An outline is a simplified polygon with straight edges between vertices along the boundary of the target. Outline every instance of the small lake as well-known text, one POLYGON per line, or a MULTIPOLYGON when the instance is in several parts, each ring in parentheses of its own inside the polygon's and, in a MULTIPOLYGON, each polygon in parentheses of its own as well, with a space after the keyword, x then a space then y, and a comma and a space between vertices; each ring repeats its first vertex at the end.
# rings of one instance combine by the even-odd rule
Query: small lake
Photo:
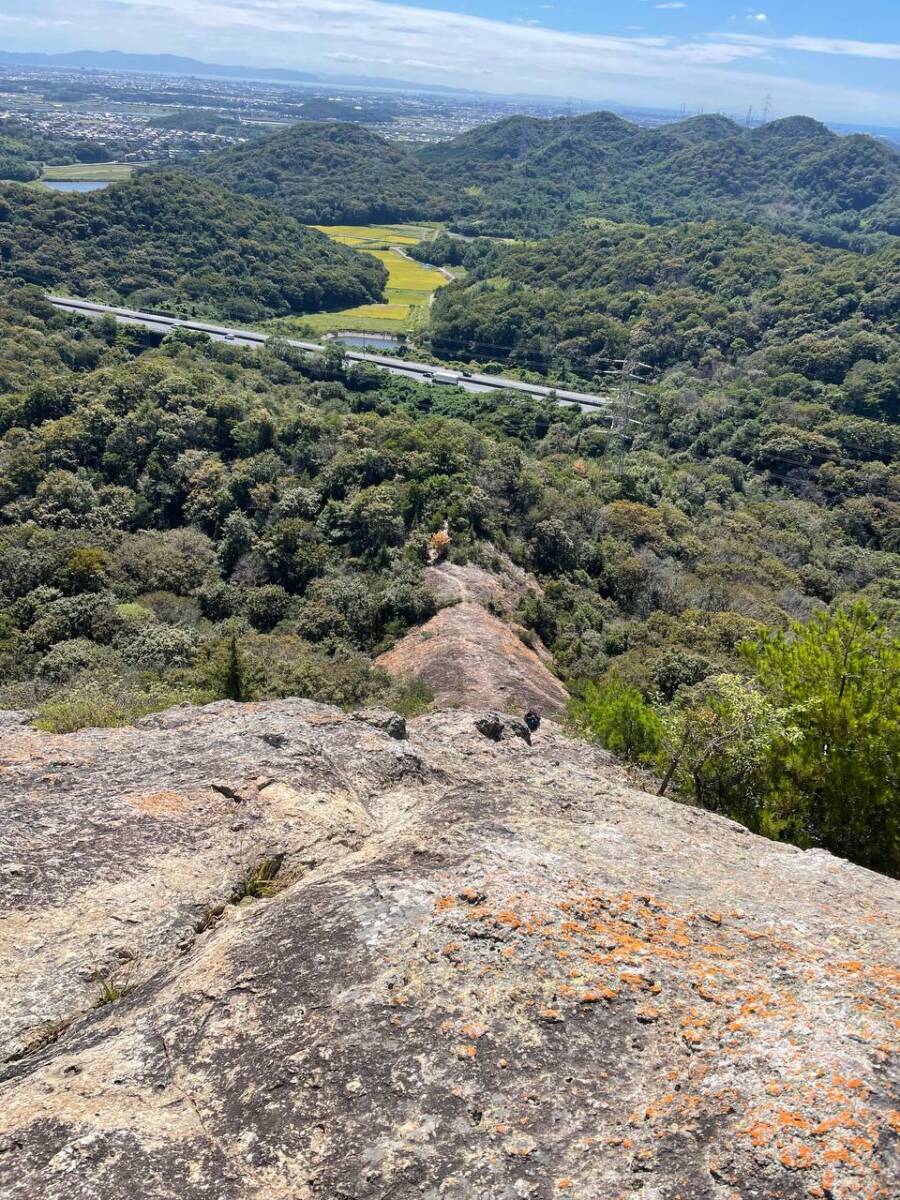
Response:
POLYGON ((109 181, 60 181, 44 180, 43 182, 46 187, 52 190, 62 192, 74 192, 76 193, 87 192, 104 189, 109 186, 109 181))
POLYGON ((370 348, 378 350, 391 350, 395 351, 404 347, 404 342, 388 334, 347 332, 336 334, 333 340, 337 341, 344 345, 356 348, 370 348))

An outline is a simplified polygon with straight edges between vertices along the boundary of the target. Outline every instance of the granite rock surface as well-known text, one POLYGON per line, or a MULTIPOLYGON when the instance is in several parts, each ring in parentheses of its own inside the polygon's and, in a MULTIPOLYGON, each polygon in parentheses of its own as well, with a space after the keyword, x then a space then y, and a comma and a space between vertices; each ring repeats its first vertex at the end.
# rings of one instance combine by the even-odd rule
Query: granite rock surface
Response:
POLYGON ((527 739, 519 723, 479 711, 444 712, 404 724, 377 710, 355 716, 296 699, 266 704, 174 708, 128 729, 42 735, 15 717, 0 724, 0 1194, 7 1200, 353 1200, 798 1200, 809 1197, 885 1200, 897 1194, 898 885, 828 855, 765 842, 727 820, 641 793, 603 752, 571 741, 548 720, 527 739))

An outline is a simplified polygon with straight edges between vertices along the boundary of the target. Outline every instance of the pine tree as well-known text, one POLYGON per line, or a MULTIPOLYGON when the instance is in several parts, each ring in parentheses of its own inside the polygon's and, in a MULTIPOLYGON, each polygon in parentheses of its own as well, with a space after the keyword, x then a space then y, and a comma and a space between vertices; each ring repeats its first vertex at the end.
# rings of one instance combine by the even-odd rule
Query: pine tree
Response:
POLYGON ((780 744, 772 758, 772 792, 768 805, 773 832, 803 844, 818 844, 876 870, 900 875, 900 642, 889 635, 863 601, 845 609, 819 615, 806 625, 794 625, 788 634, 768 635, 749 653, 760 681, 775 702, 788 707, 801 736, 792 744, 780 744))

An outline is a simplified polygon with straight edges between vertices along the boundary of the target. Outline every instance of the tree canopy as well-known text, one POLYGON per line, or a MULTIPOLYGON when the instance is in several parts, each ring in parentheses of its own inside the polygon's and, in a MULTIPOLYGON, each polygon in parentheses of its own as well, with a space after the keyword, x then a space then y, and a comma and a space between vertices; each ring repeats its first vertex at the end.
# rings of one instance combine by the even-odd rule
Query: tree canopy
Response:
POLYGON ((84 195, 62 195, 11 185, 0 186, 0 277, 84 297, 128 304, 132 307, 250 321, 275 316, 344 308, 380 298, 387 275, 378 260, 342 247, 265 204, 175 171, 148 174, 84 195))

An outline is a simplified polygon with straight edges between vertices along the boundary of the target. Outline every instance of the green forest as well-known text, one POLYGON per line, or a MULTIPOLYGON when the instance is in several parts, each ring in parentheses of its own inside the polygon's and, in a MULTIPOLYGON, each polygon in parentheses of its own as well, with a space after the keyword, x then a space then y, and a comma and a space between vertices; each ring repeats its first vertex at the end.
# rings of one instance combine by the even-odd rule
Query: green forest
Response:
POLYGON ((220 151, 184 164, 186 169, 233 191, 270 201, 296 220, 312 224, 358 224, 444 217, 450 214, 450 205, 438 198, 438 184, 420 167, 413 153, 355 124, 301 122, 270 137, 220 151))
POLYGON ((209 315, 241 321, 347 307, 380 298, 387 273, 372 256, 357 255, 252 198, 232 194, 179 172, 147 174, 96 193, 70 196, 0 184, 0 276, 71 294, 153 311, 173 310, 186 315, 209 315))
POLYGON ((721 116, 704 116, 653 128, 639 127, 607 112, 547 121, 519 116, 422 149, 421 164, 439 181, 464 180, 467 198, 455 208, 459 229, 508 236, 542 236, 593 216, 660 224, 674 221, 737 216, 757 220, 781 231, 834 244, 864 246, 900 229, 900 156, 890 147, 865 134, 840 137, 822 124, 805 117, 791 117, 748 130, 721 116))
POLYGON ((780 232, 830 245, 861 249, 883 244, 900 231, 900 154, 869 135, 840 136, 810 118, 792 117, 749 130, 716 115, 655 127, 638 126, 608 112, 550 119, 516 116, 422 148, 405 148, 352 125, 299 124, 273 136, 194 160, 190 168, 230 189, 268 199, 302 222, 330 224, 427 219, 446 220, 458 233, 507 237, 547 237, 594 218, 654 224, 733 217, 752 219, 780 232))
POLYGON ((900 253, 889 215, 897 193, 897 155, 867 138, 840 138, 802 118, 747 132, 713 117, 650 131, 598 114, 553 122, 504 122, 423 151, 388 148, 359 127, 305 125, 203 159, 204 175, 154 171, 87 197, 52 196, 9 183, 0 197, 0 706, 28 709, 50 731, 123 722, 178 701, 302 696, 348 706, 380 699, 409 714, 430 703, 420 682, 387 678, 373 660, 437 609, 423 576, 433 535, 447 529, 449 559, 494 570, 510 559, 533 579, 513 618, 529 639, 542 639, 572 696, 571 728, 616 752, 664 794, 726 814, 769 836, 827 848, 878 870, 900 875, 900 474, 900 253), (470 393, 418 384, 347 362, 339 349, 308 358, 277 339, 256 351, 177 331, 163 337, 56 313, 40 295, 44 289, 247 322, 376 300, 385 284, 382 265, 297 223, 414 217, 518 233, 518 241, 442 236, 411 252, 466 271, 436 296, 425 339, 435 358, 610 392, 611 411, 586 413, 515 393, 470 393), (580 185, 550 203, 541 181, 564 153, 558 137, 594 145, 593 190, 580 185), (611 193, 616 161, 658 182, 637 203, 634 183, 611 193), (747 177, 717 169, 733 155, 748 156, 747 177))

